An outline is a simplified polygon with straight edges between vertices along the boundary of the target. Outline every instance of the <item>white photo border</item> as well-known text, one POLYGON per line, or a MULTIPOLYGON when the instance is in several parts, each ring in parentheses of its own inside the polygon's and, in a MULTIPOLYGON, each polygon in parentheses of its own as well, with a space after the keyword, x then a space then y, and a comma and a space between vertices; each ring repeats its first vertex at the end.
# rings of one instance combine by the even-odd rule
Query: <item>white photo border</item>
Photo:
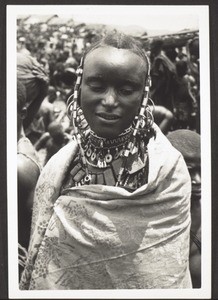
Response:
POLYGON ((122 5, 56 5, 7 5, 7 62, 7 160, 7 171, 8 221, 8 274, 9 298, 26 299, 41 299, 50 298, 55 299, 59 298, 64 299, 96 299, 100 298, 107 299, 131 299, 135 298, 142 299, 211 299, 211 293, 211 222, 211 146, 210 87, 209 22, 209 5, 154 5, 130 5, 126 6, 122 5), (89 15, 91 12, 108 14, 110 16, 115 13, 121 16, 128 15, 131 11, 132 23, 137 19, 138 14, 146 16, 150 14, 167 16, 170 15, 196 15, 199 19, 200 61, 200 105, 201 116, 200 120, 201 128, 202 188, 202 286, 200 289, 184 289, 173 290, 169 289, 137 290, 80 290, 30 291, 23 291, 19 290, 18 279, 18 267, 17 247, 18 243, 17 214, 17 180, 16 157, 17 142, 16 133, 17 120, 16 103, 16 35, 17 27, 16 23, 18 15, 55 14, 69 14, 71 10, 72 17, 76 12, 89 15))

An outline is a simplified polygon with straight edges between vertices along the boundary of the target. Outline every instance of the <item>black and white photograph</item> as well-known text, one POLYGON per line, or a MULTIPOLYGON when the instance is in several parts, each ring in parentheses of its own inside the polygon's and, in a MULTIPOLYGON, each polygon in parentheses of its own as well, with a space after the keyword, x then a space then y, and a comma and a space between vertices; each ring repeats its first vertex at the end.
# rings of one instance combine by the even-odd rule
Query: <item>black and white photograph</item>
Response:
POLYGON ((8 292, 10 298, 23 299, 82 299, 87 298, 120 299, 211 299, 212 250, 211 235, 211 116, 209 28, 209 6, 203 5, 60 5, 7 5, 7 119, 11 122, 7 126, 7 167, 8 269, 8 292))

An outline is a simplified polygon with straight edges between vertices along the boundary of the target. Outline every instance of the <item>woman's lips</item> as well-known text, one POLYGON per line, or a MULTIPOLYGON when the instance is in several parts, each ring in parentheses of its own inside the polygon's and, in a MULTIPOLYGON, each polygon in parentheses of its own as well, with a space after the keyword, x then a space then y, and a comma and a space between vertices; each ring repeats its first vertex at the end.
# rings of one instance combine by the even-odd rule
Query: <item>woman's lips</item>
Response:
POLYGON ((117 114, 105 113, 96 113, 96 115, 102 119, 109 121, 115 121, 121 118, 119 117, 121 116, 115 115, 117 114))

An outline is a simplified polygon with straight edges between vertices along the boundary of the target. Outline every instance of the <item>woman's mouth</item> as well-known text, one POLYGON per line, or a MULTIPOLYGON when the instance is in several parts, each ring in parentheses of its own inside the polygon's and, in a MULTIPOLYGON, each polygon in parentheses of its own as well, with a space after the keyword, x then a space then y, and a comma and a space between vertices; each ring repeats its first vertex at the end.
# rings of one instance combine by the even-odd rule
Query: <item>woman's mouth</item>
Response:
POLYGON ((107 121, 116 121, 121 118, 118 116, 119 115, 108 113, 96 113, 96 114, 98 117, 107 121))

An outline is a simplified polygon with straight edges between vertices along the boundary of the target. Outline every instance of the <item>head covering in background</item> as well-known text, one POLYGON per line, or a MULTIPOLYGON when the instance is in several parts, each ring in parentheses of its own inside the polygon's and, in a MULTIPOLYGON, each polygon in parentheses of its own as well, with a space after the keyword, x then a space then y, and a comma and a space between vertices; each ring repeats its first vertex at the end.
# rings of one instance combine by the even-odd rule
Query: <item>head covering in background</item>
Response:
POLYGON ((41 104, 41 103, 47 94, 47 92, 49 81, 49 77, 43 68, 35 58, 25 54, 17 53, 17 79, 21 81, 24 85, 26 89, 26 94, 27 116, 24 122, 24 127, 27 127, 31 123, 41 104))

